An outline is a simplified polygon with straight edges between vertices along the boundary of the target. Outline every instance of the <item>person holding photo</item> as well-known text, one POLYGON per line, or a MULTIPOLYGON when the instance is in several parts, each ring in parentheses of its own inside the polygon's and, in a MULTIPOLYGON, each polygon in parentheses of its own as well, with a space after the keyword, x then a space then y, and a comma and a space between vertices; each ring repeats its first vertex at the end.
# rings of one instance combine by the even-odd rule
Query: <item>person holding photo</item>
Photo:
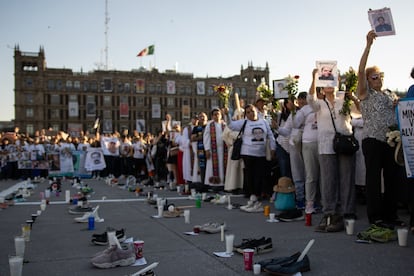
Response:
POLYGON ((325 65, 321 67, 321 73, 319 77, 319 80, 334 80, 334 75, 332 73, 333 69, 330 67, 325 65))
POLYGON ((387 142, 386 133, 390 131, 390 127, 398 125, 395 110, 397 102, 397 95, 386 90, 382 90, 384 74, 378 66, 366 67, 366 65, 371 47, 377 35, 374 30, 370 30, 366 36, 366 45, 359 64, 357 94, 360 101, 360 108, 364 122, 362 149, 365 157, 366 175, 366 186, 367 214, 370 223, 391 228, 402 223, 398 218, 397 213, 397 190, 398 186, 395 180, 398 175, 398 166, 394 159, 394 148, 389 146, 387 142), (384 192, 382 192, 382 177, 384 185, 384 192))

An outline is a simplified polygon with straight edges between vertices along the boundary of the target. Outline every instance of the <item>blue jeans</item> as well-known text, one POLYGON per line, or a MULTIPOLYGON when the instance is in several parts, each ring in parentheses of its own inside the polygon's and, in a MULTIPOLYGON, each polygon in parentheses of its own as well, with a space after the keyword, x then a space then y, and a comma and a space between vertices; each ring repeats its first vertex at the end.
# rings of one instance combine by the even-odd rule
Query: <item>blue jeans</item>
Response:
POLYGON ((277 143, 276 151, 276 155, 279 166, 280 172, 280 177, 282 177, 284 176, 292 178, 291 168, 290 161, 289 153, 285 150, 284 151, 283 147, 278 144, 277 143))

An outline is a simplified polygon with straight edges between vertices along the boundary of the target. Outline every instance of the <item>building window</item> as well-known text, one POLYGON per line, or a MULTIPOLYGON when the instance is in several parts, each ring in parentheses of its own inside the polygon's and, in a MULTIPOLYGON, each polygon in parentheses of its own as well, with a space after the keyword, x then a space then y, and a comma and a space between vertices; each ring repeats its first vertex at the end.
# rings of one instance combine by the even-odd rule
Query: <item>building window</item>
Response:
POLYGON ((85 91, 85 92, 89 90, 89 81, 84 81, 83 84, 83 91, 85 91))
POLYGON ((78 96, 76 95, 69 95, 69 101, 76 102, 78 101, 78 96))
POLYGON ((28 118, 32 118, 34 114, 33 108, 27 108, 26 111, 26 117, 28 118))
POLYGON ((112 79, 107 78, 109 79, 104 79, 103 82, 103 92, 112 92, 113 88, 112 87, 112 79))
POLYGON ((155 85, 153 84, 149 84, 149 89, 148 87, 149 92, 155 92, 155 85))
POLYGON ((76 90, 80 90, 80 81, 74 81, 74 89, 76 90))
POLYGON ((61 104, 60 103, 60 95, 53 94, 55 95, 51 95, 50 98, 50 104, 55 105, 61 104))
POLYGON ((218 99, 211 99, 211 107, 218 107, 219 106, 219 102, 218 99))
POLYGON ((50 118, 53 119, 60 119, 60 110, 58 109, 53 109, 51 110, 50 111, 50 118))
POLYGON ((91 91, 96 92, 98 89, 98 85, 96 81, 92 81, 90 85, 91 91))
POLYGON ((117 91, 119 92, 123 92, 124 88, 124 86, 122 82, 119 82, 117 86, 117 91))
POLYGON ((125 83, 125 92, 130 92, 130 83, 125 83))
POLYGON ((136 97, 136 106, 144 106, 144 97, 136 97))
POLYGON ((33 94, 29 93, 27 94, 25 94, 25 103, 28 104, 33 104, 34 102, 34 98, 33 94))
POLYGON ((56 131, 59 131, 60 129, 60 125, 58 124, 52 124, 52 129, 56 131))
POLYGON ((66 90, 71 90, 72 88, 72 81, 71 80, 67 80, 66 83, 66 90))
POLYGON ((203 107, 204 105, 204 100, 202 99, 197 98, 197 106, 199 107, 203 107))
POLYGON ((32 135, 33 133, 34 135, 34 128, 33 124, 27 124, 26 127, 26 132, 32 135))
POLYGON ((31 78, 27 78, 26 77, 25 82, 26 87, 32 87, 33 85, 33 79, 31 78))
POLYGON ((207 95, 213 95, 214 92, 213 87, 209 86, 211 87, 208 87, 207 95))
POLYGON ((104 96, 103 99, 103 105, 106 106, 111 106, 111 101, 112 103, 111 98, 113 97, 109 96, 104 96))
POLYGON ((63 84, 62 80, 57 80, 56 83, 56 90, 61 91, 63 88, 63 84))
POLYGON ((55 81, 53 80, 48 80, 48 90, 54 90, 55 88, 55 81))
POLYGON ((241 88, 241 95, 242 97, 246 97, 247 93, 246 92, 246 88, 242 87, 244 88, 241 88))
POLYGON ((168 97, 167 100, 167 106, 175 106, 175 99, 171 97, 168 97))

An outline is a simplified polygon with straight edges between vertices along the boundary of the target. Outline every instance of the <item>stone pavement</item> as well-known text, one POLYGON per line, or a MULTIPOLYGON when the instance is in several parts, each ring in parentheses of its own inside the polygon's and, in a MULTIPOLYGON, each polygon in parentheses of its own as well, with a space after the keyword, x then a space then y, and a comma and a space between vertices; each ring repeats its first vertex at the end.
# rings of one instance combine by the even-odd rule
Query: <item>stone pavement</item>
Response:
MULTIPOLYGON (((68 213, 69 204, 65 203, 64 190, 70 190, 72 195, 78 191, 68 183, 63 183, 62 189, 63 193, 58 197, 52 195, 50 204, 33 225, 30 242, 26 243, 25 261, 22 275, 130 275, 140 270, 143 266, 120 267, 108 269, 100 269, 93 267, 90 263, 91 256, 107 248, 91 244, 92 233, 103 233, 109 225, 117 229, 125 228, 127 236, 146 241, 143 250, 146 263, 160 262, 154 271, 158 275, 227 275, 253 275, 253 271, 244 271, 242 255, 237 253, 229 258, 217 258, 212 252, 225 251, 225 243, 221 241, 221 235, 201 233, 197 236, 183 235, 187 231, 191 231, 194 225, 209 222, 225 222, 228 227, 227 233, 235 234, 235 244, 239 244, 243 238, 271 237, 273 241, 273 251, 265 254, 254 256, 254 261, 283 256, 288 256, 303 249, 312 238, 315 242, 308 255, 310 260, 311 270, 303 275, 409 275, 414 272, 414 236, 409 234, 408 247, 400 247, 397 242, 364 244, 356 243, 356 235, 350 236, 344 232, 334 233, 314 233, 314 227, 321 220, 322 214, 313 215, 313 227, 304 226, 304 221, 291 222, 267 223, 263 213, 246 213, 237 209, 229 210, 222 205, 203 202, 201 208, 190 207, 191 223, 185 225, 183 217, 175 218, 152 218, 157 212, 153 205, 147 204, 145 196, 137 196, 133 193, 119 188, 106 185, 104 181, 91 179, 83 181, 95 190, 89 201, 95 206, 99 205, 99 214, 105 221, 101 223, 95 223, 95 231, 87 231, 87 223, 74 223, 75 216, 68 213)), ((40 208, 40 194, 48 185, 46 181, 36 185, 33 195, 25 201, 0 211, 0 245, 0 275, 9 275, 8 256, 15 253, 13 236, 21 234, 21 224, 40 208)), ((157 190, 153 192, 178 206, 193 206, 196 202, 174 192, 165 190, 157 190)), ((358 219, 355 226, 356 233, 368 227, 364 206, 358 206, 358 219)), ((5 190, 20 181, 0 181, 0 190, 5 190)), ((246 199, 241 196, 233 196, 231 202, 245 204, 246 199)), ((408 223, 408 214, 402 209, 400 217, 408 223)), ((144 192, 152 191, 152 188, 144 188, 144 192)), ((273 212, 275 207, 270 204, 273 212)))

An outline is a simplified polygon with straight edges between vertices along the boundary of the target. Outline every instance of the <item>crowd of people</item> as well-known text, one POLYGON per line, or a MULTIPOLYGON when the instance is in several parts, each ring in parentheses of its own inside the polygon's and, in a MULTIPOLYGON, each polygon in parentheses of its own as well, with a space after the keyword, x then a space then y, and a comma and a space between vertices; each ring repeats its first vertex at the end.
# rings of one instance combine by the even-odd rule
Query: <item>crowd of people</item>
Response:
MULTIPOLYGON (((120 178, 132 175, 140 182, 149 185, 164 185, 171 189, 187 184, 201 192, 208 191, 242 194, 250 200, 241 209, 250 212, 263 212, 262 202, 278 200, 277 192, 288 192, 285 186, 275 186, 280 178, 285 183, 293 183, 294 208, 310 214, 322 210, 323 218, 314 230, 321 232, 335 232, 344 230, 344 219, 357 219, 356 207, 357 201, 363 199, 366 205, 369 222, 386 228, 404 225, 397 215, 398 204, 405 203, 413 213, 413 188, 407 188, 411 181, 405 176, 403 168, 394 161, 394 149, 387 142, 386 135, 391 126, 397 125, 395 110, 398 98, 394 93, 382 89, 383 74, 378 66, 366 67, 370 49, 377 35, 371 30, 366 36, 366 44, 358 69, 358 84, 356 94, 338 91, 337 87, 316 87, 317 69, 312 70, 312 81, 309 91, 290 96, 281 102, 281 110, 273 118, 266 110, 266 100, 258 95, 255 101, 231 112, 226 108, 213 108, 193 116, 188 124, 176 123, 168 113, 161 129, 157 134, 135 132, 131 133, 95 134, 81 133, 79 137, 71 137, 62 133, 49 137, 46 130, 38 131, 31 137, 15 132, 13 136, 3 134, 1 141, 1 178, 15 178, 47 175, 48 170, 58 169, 63 165, 53 161, 57 155, 61 156, 68 152, 85 152, 88 171, 93 178, 107 177, 120 178), (361 148, 354 154, 335 153, 332 141, 336 133, 356 136, 361 148), (243 137, 239 160, 231 159, 234 142, 239 135, 243 137), (33 165, 36 160, 49 162, 46 170, 33 165), (25 167, 19 163, 21 159, 31 161, 32 168, 25 167), (350 107, 349 112, 343 112, 346 99, 350 107), (400 196, 407 187, 406 198, 400 196)), ((287 214, 290 220, 301 219, 301 212, 287 214)), ((410 226, 414 234, 414 220, 411 214, 410 226)), ((407 96, 412 97, 413 86, 407 96)), ((414 78, 414 68, 410 75, 414 78)))

